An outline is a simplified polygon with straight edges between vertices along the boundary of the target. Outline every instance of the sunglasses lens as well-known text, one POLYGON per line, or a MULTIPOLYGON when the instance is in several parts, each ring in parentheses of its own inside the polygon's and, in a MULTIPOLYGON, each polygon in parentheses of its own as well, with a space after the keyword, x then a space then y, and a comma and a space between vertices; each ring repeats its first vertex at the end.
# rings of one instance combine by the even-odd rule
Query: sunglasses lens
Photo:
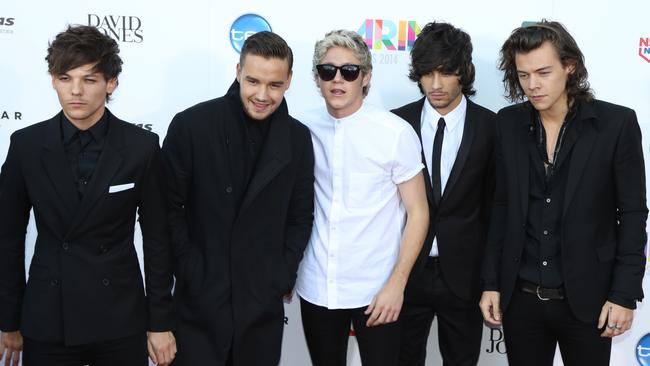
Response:
POLYGON ((319 76, 321 80, 325 81, 329 81, 333 79, 336 75, 337 69, 334 65, 324 64, 320 64, 322 65, 317 65, 317 71, 319 76))
POLYGON ((357 79, 360 73, 360 67, 357 65, 344 65, 340 67, 341 73, 341 75, 346 81, 351 82, 357 79))

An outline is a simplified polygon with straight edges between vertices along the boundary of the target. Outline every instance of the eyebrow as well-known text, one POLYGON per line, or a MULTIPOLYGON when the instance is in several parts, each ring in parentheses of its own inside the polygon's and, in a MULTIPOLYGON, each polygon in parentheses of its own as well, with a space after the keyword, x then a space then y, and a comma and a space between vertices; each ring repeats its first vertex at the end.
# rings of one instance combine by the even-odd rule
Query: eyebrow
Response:
MULTIPOLYGON (((552 68, 552 66, 546 66, 539 68, 532 71, 535 72, 547 71, 547 70, 552 68)), ((520 70, 517 70, 517 73, 529 74, 529 72, 520 70)))

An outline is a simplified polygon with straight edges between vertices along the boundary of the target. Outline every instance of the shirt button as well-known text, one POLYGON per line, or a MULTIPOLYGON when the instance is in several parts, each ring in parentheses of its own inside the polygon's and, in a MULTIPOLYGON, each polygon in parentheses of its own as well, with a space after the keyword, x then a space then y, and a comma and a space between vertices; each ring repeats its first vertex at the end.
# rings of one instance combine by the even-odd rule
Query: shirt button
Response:
POLYGON ((546 198, 545 202, 547 203, 551 203, 551 198, 546 198))
POLYGON ((69 246, 69 243, 65 242, 62 244, 62 248, 65 250, 68 250, 69 246))
POLYGON ((102 284, 105 286, 109 286, 110 284, 110 283, 109 279, 105 278, 102 280, 102 284))
POLYGON ((227 186, 225 190, 226 193, 228 194, 232 193, 233 190, 231 186, 227 186))
POLYGON ((58 280, 56 279, 52 279, 50 283, 52 287, 53 286, 57 286, 58 284, 58 280))
POLYGON ((542 261, 542 266, 547 266, 548 264, 548 262, 546 261, 542 261))
POLYGON ((548 230, 544 230, 543 233, 543 235, 548 235, 549 234, 548 230))

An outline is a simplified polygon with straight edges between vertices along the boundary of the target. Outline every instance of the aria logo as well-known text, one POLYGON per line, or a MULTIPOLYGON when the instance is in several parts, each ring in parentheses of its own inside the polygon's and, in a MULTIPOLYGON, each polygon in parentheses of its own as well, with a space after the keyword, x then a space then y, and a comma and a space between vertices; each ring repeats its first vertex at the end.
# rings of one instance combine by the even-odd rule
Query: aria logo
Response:
POLYGON ((15 18, 11 17, 0 17, 0 33, 6 33, 8 34, 13 33, 13 29, 10 28, 15 24, 15 18))
POLYGON ((636 347, 636 358, 640 366, 650 366, 650 333, 648 333, 639 340, 636 347))
POLYGON ((399 20, 397 24, 393 21, 382 19, 366 19, 361 25, 357 33, 363 37, 365 42, 371 50, 379 50, 383 48, 390 51, 408 51, 412 48, 416 38, 419 34, 421 30, 418 24, 414 21, 399 20))
POLYGON ((240 53, 243 45, 246 39, 257 32, 266 31, 272 31, 270 24, 266 19, 256 14, 245 14, 236 19, 231 26, 230 33, 229 35, 232 46, 237 53, 240 53))
POLYGON ((639 40, 639 50, 638 52, 639 56, 647 62, 650 63, 650 38, 646 37, 646 38, 641 37, 639 40))
POLYGON ((143 43, 143 36, 142 23, 139 17, 133 16, 112 15, 102 16, 94 14, 88 14, 88 25, 96 27, 104 33, 119 42, 128 43, 143 43))

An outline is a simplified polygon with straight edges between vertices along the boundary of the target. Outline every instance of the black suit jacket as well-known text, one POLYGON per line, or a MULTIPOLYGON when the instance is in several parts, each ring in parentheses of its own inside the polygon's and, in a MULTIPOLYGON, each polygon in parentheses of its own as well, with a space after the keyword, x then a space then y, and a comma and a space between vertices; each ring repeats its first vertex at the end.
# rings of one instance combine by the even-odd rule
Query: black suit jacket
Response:
POLYGON ((165 221, 165 201, 161 187, 162 161, 157 136, 116 118, 107 109, 109 126, 103 149, 83 198, 79 199, 70 166, 63 148, 60 129, 61 113, 51 119, 17 131, 13 135, 0 178, 0 328, 4 331, 20 330, 26 336, 38 340, 60 342, 73 345, 120 338, 149 330, 163 331, 172 329, 171 312, 172 258, 165 221), (31 208, 33 209, 38 233, 29 272, 29 280, 25 285, 25 234, 31 208), (133 241, 137 210, 143 234, 147 295, 145 299, 143 282, 133 241), (133 188, 111 193, 110 186, 134 183, 133 188))
POLYGON ((180 319, 177 335, 179 350, 175 365, 223 364, 231 348, 234 365, 278 365, 280 354, 284 311, 282 296, 290 292, 294 283, 298 266, 309 238, 313 221, 314 159, 310 133, 306 127, 289 115, 284 99, 272 116, 267 136, 248 186, 234 185, 236 168, 242 161, 239 131, 245 122, 239 94, 239 83, 235 82, 225 96, 196 105, 176 115, 170 125, 163 147, 166 162, 171 203, 171 225, 178 266, 176 271, 177 285, 174 296, 178 303, 180 319))
MULTIPOLYGON (((410 289, 417 288, 417 279, 430 252, 434 237, 437 237, 440 262, 443 276, 453 293, 465 300, 476 300, 480 293, 479 280, 481 263, 487 236, 488 220, 494 189, 494 154, 495 114, 467 99, 467 108, 462 140, 455 162, 438 206, 435 202, 428 169, 424 170, 430 214, 430 223, 427 238, 409 280, 410 289)), ((426 97, 392 111, 410 123, 421 138, 421 117, 426 97)), ((426 163, 423 155, 422 162, 426 163)))
MULTIPOLYGON (((645 226, 647 215, 645 188, 645 173, 640 129, 634 111, 628 108, 596 100, 589 103, 580 103, 575 121, 578 136, 573 145, 570 159, 561 221, 560 246, 565 291, 571 309, 581 321, 596 322, 605 300, 627 299, 630 303, 643 297, 642 282, 644 271, 644 246, 646 242, 645 226)), ((502 311, 506 311, 516 283, 525 239, 525 229, 529 198, 529 136, 533 123, 532 106, 527 102, 502 109, 497 116, 497 183, 495 202, 483 272, 485 290, 500 290, 502 311)))

